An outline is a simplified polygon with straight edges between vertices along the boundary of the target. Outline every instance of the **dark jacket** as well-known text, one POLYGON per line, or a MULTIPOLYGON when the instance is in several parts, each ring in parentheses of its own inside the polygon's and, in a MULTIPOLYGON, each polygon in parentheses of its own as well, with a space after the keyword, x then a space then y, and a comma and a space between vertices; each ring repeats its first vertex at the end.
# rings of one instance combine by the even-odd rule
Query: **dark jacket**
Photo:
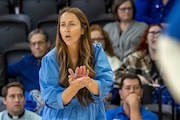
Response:
POLYGON ((1 52, 0 55, 0 94, 1 96, 1 91, 3 86, 8 82, 7 79, 7 63, 5 58, 3 54, 1 52))

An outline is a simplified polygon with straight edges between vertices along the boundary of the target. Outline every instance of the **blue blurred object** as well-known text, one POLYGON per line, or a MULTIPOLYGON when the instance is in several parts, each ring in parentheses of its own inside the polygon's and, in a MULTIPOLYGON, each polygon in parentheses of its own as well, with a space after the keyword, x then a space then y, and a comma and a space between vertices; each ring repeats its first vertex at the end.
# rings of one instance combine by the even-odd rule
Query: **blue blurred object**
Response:
POLYGON ((35 112, 35 109, 37 105, 35 101, 34 100, 32 95, 30 95, 30 93, 26 91, 25 94, 26 101, 25 105, 25 109, 35 112))
MULTIPOLYGON (((173 99, 168 89, 169 88, 164 88, 164 91, 163 89, 161 97, 162 101, 162 104, 165 104, 172 105, 173 101, 171 100, 173 99)), ((162 84, 160 87, 156 87, 154 91, 153 92, 153 103, 158 104, 159 102, 159 95, 161 90, 162 84)), ((175 104, 176 111, 180 111, 180 105, 176 103, 175 104)))
POLYGON ((40 115, 42 115, 42 111, 44 107, 44 102, 42 98, 41 94, 39 90, 32 90, 29 92, 26 91, 25 94, 26 101, 25 105, 25 109, 32 111, 40 115))

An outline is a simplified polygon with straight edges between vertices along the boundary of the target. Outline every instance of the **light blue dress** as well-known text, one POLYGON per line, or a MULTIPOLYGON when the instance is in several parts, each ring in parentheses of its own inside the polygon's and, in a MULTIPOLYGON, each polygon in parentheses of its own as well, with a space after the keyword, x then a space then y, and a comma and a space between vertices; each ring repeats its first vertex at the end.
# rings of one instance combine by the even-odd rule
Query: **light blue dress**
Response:
POLYGON ((64 106, 62 102, 62 93, 66 88, 63 87, 59 85, 59 66, 57 62, 56 53, 56 48, 55 48, 48 53, 42 60, 42 65, 39 73, 40 81, 40 86, 43 98, 45 102, 45 106, 43 114, 43 120, 106 120, 106 116, 103 101, 103 99, 108 93, 111 90, 113 82, 113 74, 109 63, 105 53, 101 45, 102 44, 93 44, 93 46, 95 54, 95 63, 94 70, 96 71, 96 75, 92 78, 98 82, 99 90, 99 96, 92 95, 95 100, 95 103, 88 104, 90 105, 86 107, 85 107, 81 105, 77 98, 73 98, 68 105, 64 106))

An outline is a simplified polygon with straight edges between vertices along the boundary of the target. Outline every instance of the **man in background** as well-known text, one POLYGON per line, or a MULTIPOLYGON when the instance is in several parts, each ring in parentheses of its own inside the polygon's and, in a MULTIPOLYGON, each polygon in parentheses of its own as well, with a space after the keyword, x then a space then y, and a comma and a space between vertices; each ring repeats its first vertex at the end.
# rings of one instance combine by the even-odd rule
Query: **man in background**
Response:
POLYGON ((8 109, 1 112, 0 113, 0 120, 10 120, 14 119, 19 120, 42 120, 42 118, 38 115, 37 114, 30 111, 24 109, 25 98, 24 93, 25 91, 23 86, 18 82, 12 82, 3 87, 2 91, 3 101, 3 102, 6 106, 6 109, 8 109))
POLYGON ((158 116, 150 111, 146 110, 142 105, 141 107, 141 101, 140 101, 143 94, 142 84, 140 79, 137 75, 133 74, 125 74, 122 78, 120 85, 120 89, 119 92, 122 103, 122 104, 119 108, 110 110, 109 109, 106 113, 107 120, 113 120, 117 119, 122 120, 158 120, 158 116))
POLYGON ((29 110, 33 111, 39 114, 40 114, 44 106, 44 103, 41 96, 39 82, 39 70, 41 66, 41 60, 44 55, 50 50, 50 43, 49 38, 47 33, 41 29, 35 29, 31 31, 28 36, 28 41, 29 39, 31 53, 26 55, 21 59, 15 63, 11 64, 8 65, 8 76, 11 77, 16 77, 19 82, 22 83, 25 88, 26 93, 25 91, 26 101, 25 108, 29 110))

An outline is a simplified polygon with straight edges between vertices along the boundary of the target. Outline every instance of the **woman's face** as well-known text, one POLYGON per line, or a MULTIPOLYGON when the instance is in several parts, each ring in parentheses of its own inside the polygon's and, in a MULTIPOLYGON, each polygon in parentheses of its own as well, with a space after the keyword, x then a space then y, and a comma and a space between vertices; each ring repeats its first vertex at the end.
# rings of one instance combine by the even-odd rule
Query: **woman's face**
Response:
POLYGON ((123 3, 118 7, 117 12, 118 15, 121 22, 128 22, 132 20, 133 16, 133 9, 132 5, 130 1, 127 1, 123 3))
POLYGON ((105 41, 103 36, 100 31, 96 30, 92 31, 91 32, 91 38, 94 43, 101 43, 104 50, 105 48, 105 41))
POLYGON ((81 26, 81 24, 79 20, 76 16, 75 14, 66 12, 65 13, 64 12, 60 18, 60 33, 62 37, 63 40, 67 46, 78 45, 79 41, 79 38, 82 37, 80 36, 84 34, 83 30, 81 26))
POLYGON ((160 27, 156 25, 157 26, 153 26, 149 29, 147 37, 148 47, 149 49, 156 50, 156 43, 158 38, 161 31, 161 28, 160 27))

